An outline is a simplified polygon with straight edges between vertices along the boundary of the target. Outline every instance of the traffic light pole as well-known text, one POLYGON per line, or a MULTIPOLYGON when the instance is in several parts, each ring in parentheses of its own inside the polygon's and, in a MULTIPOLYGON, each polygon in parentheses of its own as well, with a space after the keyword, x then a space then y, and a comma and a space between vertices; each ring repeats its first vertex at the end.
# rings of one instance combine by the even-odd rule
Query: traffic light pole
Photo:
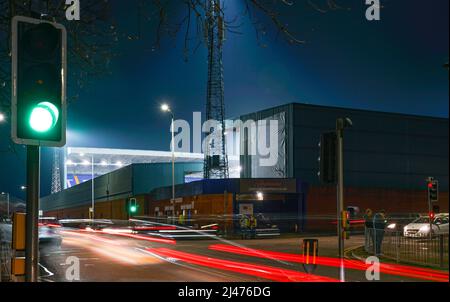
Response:
POLYGON ((344 241, 342 223, 342 213, 344 205, 344 193, 343 180, 344 176, 343 169, 343 136, 344 124, 343 119, 338 119, 336 123, 337 147, 337 172, 338 176, 337 181, 337 224, 338 246, 339 252, 340 266, 339 273, 341 282, 345 282, 344 252, 344 241))
POLYGON ((39 184, 40 162, 40 147, 28 145, 27 148, 27 189, 26 193, 27 197, 26 212, 26 249, 25 254, 26 258, 25 262, 26 280, 28 282, 37 282, 39 273, 38 264, 39 241, 38 226, 39 202, 39 184))
POLYGON ((429 177, 427 181, 427 187, 428 192, 427 193, 428 203, 428 207, 429 225, 429 239, 432 240, 432 230, 433 232, 432 223, 432 219, 431 215, 432 211, 432 202, 430 194, 430 191, 431 189, 429 184, 432 184, 433 180, 434 181, 433 177, 429 177))

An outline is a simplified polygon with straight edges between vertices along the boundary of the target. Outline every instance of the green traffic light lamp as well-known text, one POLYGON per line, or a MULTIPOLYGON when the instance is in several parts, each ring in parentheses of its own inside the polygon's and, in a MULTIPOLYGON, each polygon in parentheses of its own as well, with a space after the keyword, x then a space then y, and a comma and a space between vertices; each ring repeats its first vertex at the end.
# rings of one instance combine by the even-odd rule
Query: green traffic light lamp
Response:
POLYGON ((40 102, 33 108, 30 116, 29 123, 30 126, 34 131, 42 133, 46 132, 52 129, 57 124, 59 117, 59 111, 57 107, 53 104, 49 102, 40 102))
POLYGON ((131 213, 135 213, 137 210, 137 206, 134 205, 130 207, 130 211, 131 213))

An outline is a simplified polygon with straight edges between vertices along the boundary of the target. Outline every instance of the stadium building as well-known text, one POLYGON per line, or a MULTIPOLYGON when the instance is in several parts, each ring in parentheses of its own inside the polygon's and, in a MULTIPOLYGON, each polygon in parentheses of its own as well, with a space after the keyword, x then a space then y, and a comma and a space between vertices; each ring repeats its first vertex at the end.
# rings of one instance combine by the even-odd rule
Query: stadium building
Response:
MULTIPOLYGON (((356 214, 368 208, 378 211, 382 209, 388 212, 428 212, 426 178, 431 176, 439 181, 439 200, 434 206, 435 211, 448 212, 448 119, 293 103, 241 116, 238 123, 227 130, 227 149, 230 155, 230 180, 202 180, 203 154, 177 154, 176 184, 176 201, 171 201, 171 179, 170 152, 160 152, 146 157, 144 150, 131 154, 125 150, 110 150, 106 153, 98 148, 95 157, 105 169, 95 173, 89 173, 89 159, 83 161, 87 154, 94 154, 93 150, 68 148, 65 171, 67 188, 76 183, 75 176, 80 175, 85 182, 41 199, 41 207, 46 213, 63 218, 78 218, 87 217, 92 198, 92 181, 88 176, 104 174, 94 179, 94 193, 96 217, 127 219, 125 204, 127 198, 137 197, 140 205, 138 215, 162 217, 185 215, 193 220, 208 215, 218 220, 220 215, 259 214, 280 224, 287 220, 282 229, 288 231, 298 231, 333 228, 331 221, 336 214, 336 189, 334 185, 320 184, 318 176, 319 139, 322 133, 334 130, 337 118, 348 117, 353 121, 353 127, 345 130, 344 149, 345 205, 356 214), (263 142, 276 141, 276 161, 270 165, 261 165, 261 160, 266 160, 273 155, 259 152, 258 144, 262 138, 263 142), (269 127, 271 121, 276 121, 277 128, 269 127), (76 168, 86 169, 81 174, 76 168), (120 168, 119 164, 131 165, 120 168), (110 168, 104 163, 112 163, 110 168)), ((226 221, 226 228, 236 227, 226 221)))

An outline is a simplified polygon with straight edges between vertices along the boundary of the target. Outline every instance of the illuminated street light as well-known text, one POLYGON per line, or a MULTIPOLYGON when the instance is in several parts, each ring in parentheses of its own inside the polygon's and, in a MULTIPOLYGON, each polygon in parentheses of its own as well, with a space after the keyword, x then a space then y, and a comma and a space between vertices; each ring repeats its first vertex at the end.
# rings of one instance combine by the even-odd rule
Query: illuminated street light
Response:
POLYGON ((168 104, 162 104, 161 106, 161 110, 164 112, 170 112, 171 110, 168 104))
POLYGON ((19 188, 22 190, 26 190, 27 188, 27 187, 23 185, 19 188))
POLYGON ((116 166, 120 166, 119 167, 123 166, 123 163, 121 161, 117 161, 116 164, 116 166))
POLYGON ((0 123, 4 122, 6 119, 5 115, 2 113, 0 113, 0 123))
POLYGON ((102 160, 100 164, 102 166, 107 166, 107 162, 104 160, 102 160))
POLYGON ((262 192, 257 192, 256 195, 257 195, 257 199, 259 200, 263 200, 264 198, 264 196, 262 192))

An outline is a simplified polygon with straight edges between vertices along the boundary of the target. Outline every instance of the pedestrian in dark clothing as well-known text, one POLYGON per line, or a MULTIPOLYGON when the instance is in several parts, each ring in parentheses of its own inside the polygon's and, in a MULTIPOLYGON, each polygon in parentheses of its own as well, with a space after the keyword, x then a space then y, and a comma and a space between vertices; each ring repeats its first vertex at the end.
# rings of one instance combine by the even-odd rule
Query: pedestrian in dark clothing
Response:
POLYGON ((365 251, 369 253, 371 252, 374 246, 374 241, 373 232, 374 234, 373 225, 373 213, 372 211, 369 207, 365 212, 364 218, 365 222, 365 251))
POLYGON ((386 226, 387 222, 386 218, 385 213, 384 211, 380 211, 379 213, 375 214, 373 218, 374 232, 375 251, 375 255, 379 256, 380 255, 382 254, 382 243, 384 236, 386 226))

